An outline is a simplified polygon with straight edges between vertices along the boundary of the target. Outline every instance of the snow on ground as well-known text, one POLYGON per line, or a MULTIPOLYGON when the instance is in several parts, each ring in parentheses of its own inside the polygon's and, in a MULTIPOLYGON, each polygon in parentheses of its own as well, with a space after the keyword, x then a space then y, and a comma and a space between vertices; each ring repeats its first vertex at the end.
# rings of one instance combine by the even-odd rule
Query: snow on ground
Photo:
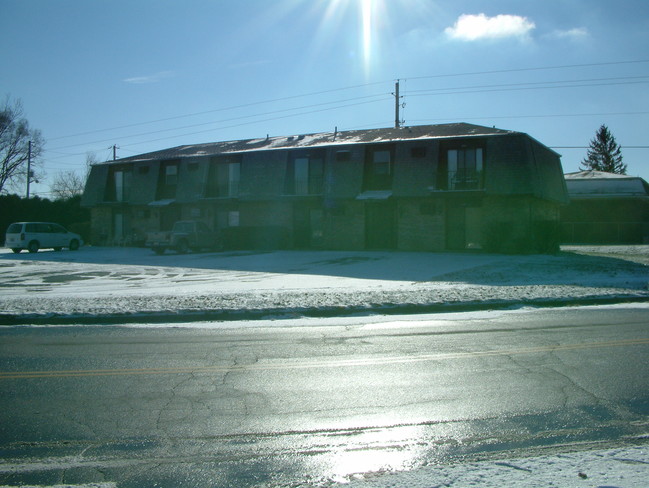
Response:
MULTIPOLYGON (((73 316, 116 314, 141 314, 144 323, 149 314, 231 310, 283 311, 289 318, 280 322, 290 326, 292 318, 309 310, 334 307, 351 312, 380 312, 395 306, 476 305, 488 310, 496 304, 593 303, 605 299, 630 299, 649 300, 649 246, 572 246, 555 256, 536 255, 518 256, 481 254, 315 251, 236 252, 157 256, 147 249, 86 247, 77 252, 44 252, 15 255, 0 249, 0 317, 6 325, 19 316, 73 316)), ((483 460, 468 460, 454 464, 431 465, 407 472, 369 474, 346 480, 348 488, 439 487, 573 487, 624 488, 649 487, 649 450, 646 445, 573 452, 543 453, 528 457, 504 456, 483 460)), ((385 326, 385 318, 366 318, 369 327, 385 326)), ((439 327, 446 327, 443 313, 428 318, 439 321, 439 327)), ((302 318, 299 325, 309 324, 302 318)))
POLYGON ((520 487, 531 488, 645 488, 649 487, 649 449, 646 445, 629 447, 565 453, 522 458, 498 459, 456 464, 427 466, 410 472, 382 473, 378 476, 353 480, 344 486, 350 488, 435 488, 439 487, 462 488, 474 486, 484 488, 520 487))
MULTIPOLYGON (((522 487, 529 488, 649 488, 649 448, 645 446, 632 446, 628 447, 542 455, 527 457, 486 460, 443 465, 432 465, 411 471, 388 473, 383 472, 354 477, 338 486, 349 488, 442 488, 464 488, 474 486, 482 488, 522 487)), ((117 484, 108 482, 84 484, 48 485, 49 488, 115 488, 117 484)), ((25 488, 44 488, 44 485, 21 486, 25 488)), ((18 488, 11 485, 2 485, 0 488, 18 488)), ((293 486, 306 486, 297 483, 293 486)))
POLYGON ((121 314, 185 314, 211 312, 266 312, 275 314, 333 310, 338 312, 379 311, 396 307, 473 306, 491 307, 506 304, 532 304, 619 298, 649 299, 649 246, 592 247, 586 248, 568 248, 557 256, 543 255, 515 256, 495 254, 314 251, 231 252, 157 256, 147 249, 86 247, 76 252, 42 251, 36 254, 13 254, 8 250, 0 250, 0 317, 6 322, 19 315, 97 316, 121 314))
MULTIPOLYGON (((101 482, 102 483, 76 484, 72 485, 70 484, 60 485, 62 484, 52 485, 48 486, 47 488, 117 488, 117 484, 110 482, 105 483, 101 482)), ((43 488, 43 485, 20 485, 20 488, 43 488)), ((17 486, 1 485, 0 484, 0 488, 18 488, 17 486)))

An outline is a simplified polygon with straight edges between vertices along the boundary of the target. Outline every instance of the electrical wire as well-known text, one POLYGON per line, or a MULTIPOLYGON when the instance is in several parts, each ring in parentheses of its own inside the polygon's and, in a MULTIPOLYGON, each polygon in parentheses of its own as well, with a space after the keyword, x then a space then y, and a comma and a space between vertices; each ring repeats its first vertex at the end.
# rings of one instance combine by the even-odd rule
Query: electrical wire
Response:
MULTIPOLYGON (((147 121, 133 123, 124 125, 61 136, 48 139, 51 141, 122 129, 163 122, 184 118, 250 107, 260 105, 337 92, 384 84, 390 82, 386 80, 349 86, 277 98, 242 104, 193 113, 179 115, 147 121)), ((472 72, 442 74, 403 78, 403 80, 414 80, 464 76, 483 75, 505 73, 576 68, 633 64, 649 63, 649 60, 631 60, 629 61, 621 61, 594 63, 521 68, 472 72)))
POLYGON ((50 140, 57 140, 88 135, 96 133, 116 130, 163 122, 214 113, 241 109, 265 104, 274 103, 295 99, 336 92, 371 86, 387 83, 385 81, 362 84, 339 88, 331 89, 315 92, 272 99, 265 100, 215 109, 187 114, 180 115, 118 126, 110 128, 93 130, 80 133, 51 138, 50 140))
POLYGON ((524 91, 550 89, 573 88, 595 87, 604 86, 622 85, 645 84, 649 83, 649 78, 645 81, 635 81, 600 83, 575 84, 548 86, 536 86, 500 88, 478 89, 451 89, 451 88, 435 90, 431 90, 426 93, 422 93, 412 94, 411 96, 416 97, 442 95, 480 93, 485 93, 509 91, 524 91))
MULTIPOLYGON (((375 94, 366 96, 315 104, 292 108, 236 117, 214 121, 171 128, 145 132, 141 133, 128 135, 119 137, 121 139, 126 139, 167 132, 228 122, 283 113, 309 108, 320 107, 324 105, 328 105, 348 102, 350 101, 374 98, 378 100, 357 103, 352 105, 357 105, 364 103, 371 103, 375 101, 379 101, 379 97, 385 98, 386 94, 375 94)), ((116 138, 110 138, 91 142, 74 144, 58 147, 51 151, 53 151, 86 145, 98 144, 111 141, 116 138)), ((262 122, 282 118, 319 112, 323 110, 315 110, 316 111, 303 112, 282 117, 276 117, 259 121, 254 121, 250 123, 262 122)), ((347 107, 351 105, 341 105, 343 106, 333 107, 325 110, 330 110, 347 107)), ((189 135, 201 133, 206 131, 199 131, 194 133, 184 134, 189 135)), ((237 124, 229 127, 235 127, 246 124, 237 124)), ((217 130, 222 128, 218 128, 210 130, 217 130)))
POLYGON ((509 87, 525 87, 529 86, 534 87, 539 86, 543 88, 547 85, 568 84, 564 86, 574 86, 573 83, 608 82, 615 82, 633 80, 642 80, 649 81, 649 75, 645 75, 643 76, 630 76, 624 77, 598 78, 571 80, 545 81, 537 82, 512 83, 488 85, 480 85, 464 86, 460 87, 456 86, 452 87, 434 88, 419 90, 414 90, 410 91, 410 94, 416 94, 443 91, 450 91, 474 89, 511 88, 509 87))
MULTIPOLYGON (((88 151, 77 153, 62 153, 62 149, 99 144, 119 139, 133 138, 203 126, 257 118, 327 105, 344 103, 338 106, 306 111, 217 127, 206 130, 197 131, 131 143, 122 146, 133 146, 209 132, 310 114, 381 101, 386 97, 393 98, 386 93, 320 103, 207 122, 145 132, 95 141, 63 146, 44 150, 45 153, 60 154, 47 159, 51 160, 87 154, 88 151), (343 104, 348 101, 375 98, 375 100, 349 104, 343 104)), ((435 88, 420 90, 407 90, 407 96, 410 97, 505 91, 606 86, 625 84, 640 84, 649 83, 648 76, 631 76, 627 77, 597 78, 586 79, 503 84, 495 85, 477 85, 461 87, 435 88)), ((140 126, 190 117, 234 110, 266 104, 384 84, 389 81, 375 82, 265 100, 188 114, 180 115, 104 129, 100 129, 49 139, 57 140, 140 126)), ((649 60, 637 60, 633 61, 622 61, 537 67, 445 74, 403 78, 404 81, 451 77, 546 70, 567 69, 589 67, 648 63, 649 60)), ((588 114, 530 115, 464 118, 463 120, 496 118, 567 117, 598 115, 628 115, 643 114, 647 112, 619 112, 621 113, 588 114)), ((72 163, 57 163, 63 165, 72 163)))
POLYGON ((517 72, 534 71, 575 68, 617 65, 632 64, 649 63, 649 60, 632 60, 628 61, 620 61, 596 63, 576 64, 539 67, 516 68, 512 69, 497 70, 474 72, 469 72, 449 74, 442 74, 414 77, 409 77, 410 80, 439 78, 448 77, 465 76, 508 73, 517 72))

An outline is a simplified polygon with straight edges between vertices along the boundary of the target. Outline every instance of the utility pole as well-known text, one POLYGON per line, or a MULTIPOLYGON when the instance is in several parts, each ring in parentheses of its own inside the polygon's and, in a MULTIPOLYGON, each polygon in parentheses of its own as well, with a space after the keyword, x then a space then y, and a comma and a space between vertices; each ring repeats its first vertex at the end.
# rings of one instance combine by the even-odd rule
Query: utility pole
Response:
POLYGON ((116 147, 117 149, 116 145, 114 145, 112 146, 113 152, 113 161, 117 160, 116 159, 116 147))
POLYGON ((392 94, 395 98, 395 128, 400 128, 402 122, 400 118, 400 108, 406 104, 401 105, 401 98, 399 90, 400 88, 400 80, 397 79, 395 83, 395 90, 392 94))
POLYGON ((400 117, 399 113, 400 107, 399 83, 399 81, 397 78, 395 85, 395 90, 394 94, 395 98, 395 128, 399 128, 400 126, 400 117))
POLYGON ((27 173, 26 194, 26 199, 30 199, 30 191, 31 169, 31 159, 32 145, 32 141, 28 141, 28 150, 27 169, 27 173))

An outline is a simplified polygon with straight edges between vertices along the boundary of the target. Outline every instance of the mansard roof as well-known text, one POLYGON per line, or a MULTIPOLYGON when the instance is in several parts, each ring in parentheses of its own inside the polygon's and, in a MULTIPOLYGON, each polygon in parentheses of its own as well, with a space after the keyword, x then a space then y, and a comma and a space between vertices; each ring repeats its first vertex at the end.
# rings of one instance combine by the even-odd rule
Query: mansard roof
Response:
POLYGON ((265 150, 323 147, 339 145, 380 143, 385 142, 408 141, 432 139, 442 139, 519 134, 518 132, 464 123, 450 123, 448 124, 428 125, 405 127, 338 131, 290 136, 267 137, 263 138, 199 144, 184 145, 116 160, 117 163, 168 160, 265 150))

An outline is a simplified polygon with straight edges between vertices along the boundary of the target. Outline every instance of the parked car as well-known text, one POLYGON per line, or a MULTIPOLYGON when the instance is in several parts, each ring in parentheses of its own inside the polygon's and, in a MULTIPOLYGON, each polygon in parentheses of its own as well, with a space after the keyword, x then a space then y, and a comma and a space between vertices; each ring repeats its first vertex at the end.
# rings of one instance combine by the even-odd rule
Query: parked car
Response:
POLYGON ((151 248, 157 254, 162 254, 168 249, 173 249, 179 253, 186 253, 190 250, 195 252, 202 249, 221 250, 223 246, 219 234, 209 229, 203 222, 191 221, 180 221, 175 223, 171 231, 165 231, 151 232, 147 234, 146 246, 151 248))
POLYGON ((36 253, 40 249, 51 248, 58 251, 65 247, 72 251, 77 250, 83 243, 81 236, 75 233, 70 232, 60 225, 55 223, 47 222, 20 222, 11 224, 6 231, 5 247, 11 248, 14 253, 20 253, 23 249, 27 249, 31 253, 36 253))

